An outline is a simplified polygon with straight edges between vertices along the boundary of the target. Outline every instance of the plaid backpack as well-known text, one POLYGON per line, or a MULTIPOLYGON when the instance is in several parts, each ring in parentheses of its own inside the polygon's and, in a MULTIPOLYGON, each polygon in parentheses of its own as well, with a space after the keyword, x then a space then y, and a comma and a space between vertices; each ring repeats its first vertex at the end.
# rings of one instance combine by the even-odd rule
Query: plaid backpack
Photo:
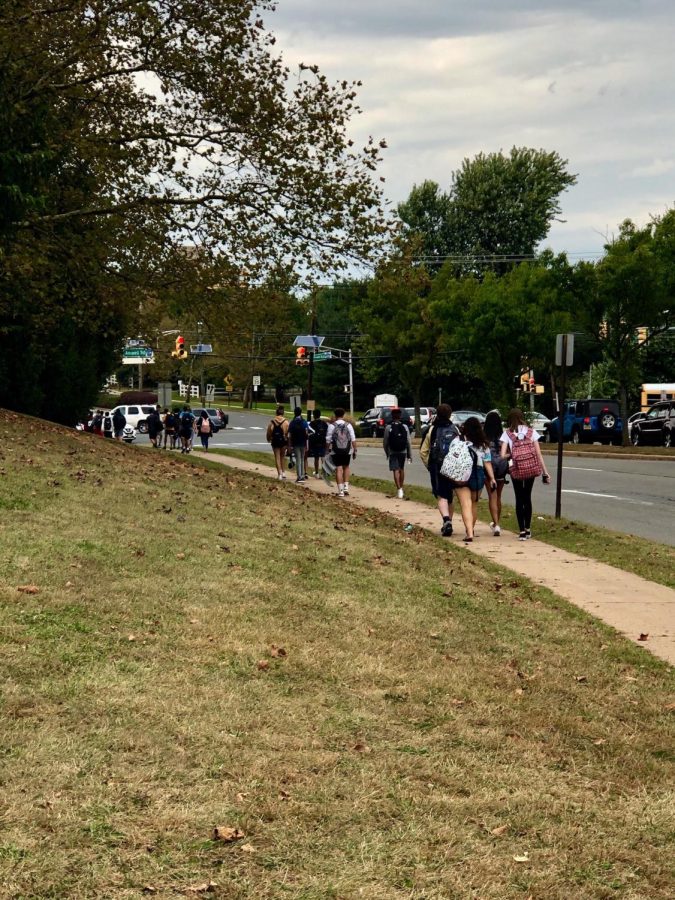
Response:
POLYGON ((520 435, 516 432, 508 432, 511 439, 511 456, 512 462, 511 473, 512 477, 523 480, 537 477, 542 474, 542 467, 532 438, 533 430, 529 427, 524 435, 520 435))

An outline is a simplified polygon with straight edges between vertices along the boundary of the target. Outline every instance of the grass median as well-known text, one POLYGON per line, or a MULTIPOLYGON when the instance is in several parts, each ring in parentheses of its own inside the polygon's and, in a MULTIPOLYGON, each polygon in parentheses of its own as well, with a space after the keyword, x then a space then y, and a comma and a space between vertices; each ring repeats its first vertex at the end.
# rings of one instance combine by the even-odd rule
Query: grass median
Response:
POLYGON ((28 898, 111 898, 207 894, 230 898, 517 898, 672 897, 672 670, 548 591, 478 561, 431 534, 404 532, 398 521, 251 475, 122 445, 0 413, 0 634, 2 779, 0 857, 1 896, 28 898))
MULTIPOLYGON (((558 520, 554 518, 541 516, 535 513, 536 535, 538 539, 557 547, 606 563, 622 570, 636 574, 660 584, 675 588, 675 548, 635 536, 562 518, 558 520)), ((389 495, 393 494, 392 481, 352 475, 350 482, 359 487, 389 495)), ((238 451, 229 449, 214 451, 220 454, 247 460, 261 465, 274 466, 271 454, 258 451, 238 451)), ((434 507, 436 503, 428 488, 415 485, 406 485, 406 498, 434 507)), ((501 523, 503 528, 517 533, 518 527, 513 507, 504 504, 501 523)), ((489 522, 488 502, 484 499, 479 502, 479 517, 485 522, 489 522)))

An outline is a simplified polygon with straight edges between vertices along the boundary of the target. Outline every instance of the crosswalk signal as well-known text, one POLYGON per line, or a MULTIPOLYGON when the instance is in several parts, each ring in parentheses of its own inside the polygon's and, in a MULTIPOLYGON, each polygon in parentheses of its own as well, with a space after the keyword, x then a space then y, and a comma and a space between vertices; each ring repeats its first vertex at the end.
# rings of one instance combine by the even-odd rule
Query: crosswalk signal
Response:
POLYGON ((187 358, 188 354, 185 348, 185 339, 181 336, 177 336, 175 343, 175 350, 171 352, 172 357, 182 360, 187 358))
POLYGON ((308 364, 307 353, 306 348, 301 346, 296 349, 296 357, 295 364, 299 366, 303 366, 308 364))
POLYGON ((521 374, 520 379, 520 389, 524 392, 530 392, 530 385, 531 381, 530 376, 530 372, 526 371, 521 374))

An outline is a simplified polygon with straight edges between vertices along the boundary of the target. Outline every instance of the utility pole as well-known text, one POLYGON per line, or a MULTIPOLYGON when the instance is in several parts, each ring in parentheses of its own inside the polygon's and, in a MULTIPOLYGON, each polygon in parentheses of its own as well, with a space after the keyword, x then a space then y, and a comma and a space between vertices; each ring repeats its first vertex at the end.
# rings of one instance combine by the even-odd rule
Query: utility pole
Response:
POLYGON ((353 371, 353 361, 352 348, 350 347, 348 351, 348 361, 349 383, 349 393, 350 415, 353 420, 354 414, 354 394, 353 371))
MULTIPOLYGON (((314 354, 314 348, 309 348, 309 355, 308 377, 307 388, 307 401, 311 401, 313 397, 314 354)), ((314 337, 317 332, 317 291, 315 287, 312 292, 311 320, 310 333, 314 337)))

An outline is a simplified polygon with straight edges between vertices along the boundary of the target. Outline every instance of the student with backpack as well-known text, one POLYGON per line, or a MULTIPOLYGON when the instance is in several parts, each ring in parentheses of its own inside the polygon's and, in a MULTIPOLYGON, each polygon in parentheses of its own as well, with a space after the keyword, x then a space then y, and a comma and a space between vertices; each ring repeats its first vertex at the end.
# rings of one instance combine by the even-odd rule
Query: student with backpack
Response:
POLYGON ((185 405, 183 411, 180 415, 179 424, 181 443, 181 453, 186 454, 190 452, 192 442, 194 418, 189 405, 185 405))
POLYGON ((396 407, 391 410, 392 422, 385 427, 383 438, 383 448, 389 464, 389 469, 392 473, 397 492, 397 499, 404 499, 404 479, 406 458, 409 463, 412 462, 412 449, 409 429, 401 420, 401 409, 396 407))
POLYGON ((326 440, 328 428, 328 423, 321 418, 321 409, 314 409, 312 421, 308 425, 308 457, 314 460, 314 477, 317 479, 321 478, 320 470, 326 451, 326 440))
POLYGON ((452 410, 449 404, 443 403, 438 406, 435 419, 420 448, 420 458, 429 471, 432 492, 437 501, 438 508, 442 518, 441 534, 446 537, 450 537, 453 532, 452 520, 453 510, 453 492, 452 483, 448 478, 441 474, 441 467, 453 440, 459 436, 458 428, 451 421, 452 410))
POLYGON ((355 432, 351 424, 344 420, 345 410, 339 407, 334 410, 335 422, 329 425, 326 438, 327 445, 330 449, 332 462, 335 468, 338 496, 343 497, 349 495, 350 460, 356 457, 357 452, 355 432))
POLYGON ((524 541, 531 538, 532 502, 531 497, 533 485, 536 478, 542 475, 544 484, 550 484, 550 476, 545 465, 539 444, 540 436, 535 430, 528 426, 520 409, 514 408, 509 413, 507 420, 507 428, 501 435, 501 458, 511 458, 509 471, 513 485, 516 503, 516 514, 520 531, 519 540, 524 541))
POLYGON ((199 436, 204 452, 208 452, 208 448, 209 440, 213 433, 212 425, 209 417, 205 410, 202 410, 200 415, 197 419, 195 425, 195 431, 199 436))
POLYGON ((288 436, 289 424, 284 415, 284 409, 283 405, 279 405, 276 409, 275 417, 271 419, 267 427, 266 438, 271 445, 274 455, 278 478, 280 480, 286 480, 285 470, 284 472, 286 452, 288 448, 288 436))
POLYGON ((496 491, 496 483, 492 466, 491 455, 488 440, 477 417, 469 417, 463 425, 461 439, 456 439, 451 445, 449 453, 451 463, 444 462, 442 469, 447 466, 453 479, 453 488, 460 505, 462 517, 466 532, 464 542, 469 544, 473 541, 477 515, 477 507, 483 487, 487 481, 491 492, 496 491))
POLYGON ((294 409, 294 417, 289 424, 288 431, 288 437, 289 443, 296 465, 296 483, 300 483, 308 479, 308 477, 305 472, 305 459, 307 447, 307 435, 308 423, 302 416, 302 410, 299 406, 294 409))
POLYGON ((491 519, 490 526, 494 537, 500 537, 501 533, 500 523, 502 507, 502 495, 504 487, 507 482, 508 466, 508 459, 501 456, 501 436, 503 432, 503 428, 501 416, 498 410, 492 410, 487 414, 483 428, 490 449, 492 466, 497 489, 488 493, 488 500, 491 519))

